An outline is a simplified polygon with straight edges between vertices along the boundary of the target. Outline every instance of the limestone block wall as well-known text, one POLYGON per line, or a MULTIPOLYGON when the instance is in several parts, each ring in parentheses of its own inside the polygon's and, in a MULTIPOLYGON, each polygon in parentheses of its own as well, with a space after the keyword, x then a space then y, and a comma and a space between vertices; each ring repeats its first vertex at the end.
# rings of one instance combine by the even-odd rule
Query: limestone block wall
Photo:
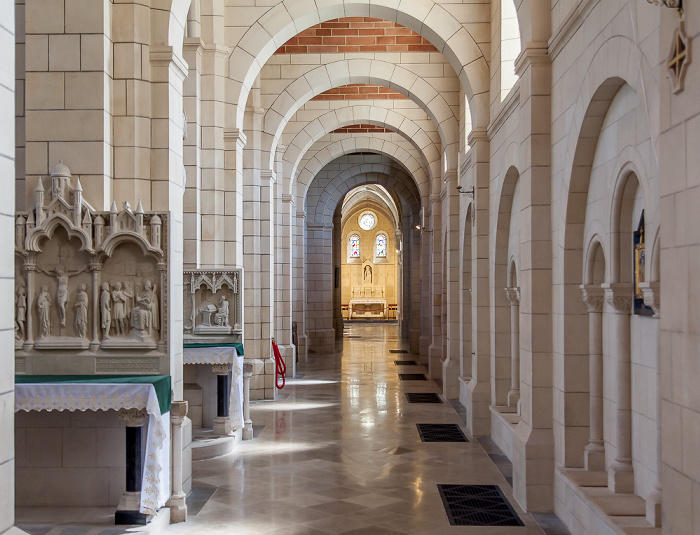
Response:
POLYGON ((115 411, 61 412, 20 412, 16 414, 15 444, 16 454, 16 500, 18 506, 100 507, 116 506, 126 487, 125 427, 115 411))
MULTIPOLYGON (((14 359, 4 358, 0 367, 0 408, 0 436, 4 437, 0 457, 0 533, 6 532, 14 523, 14 511, 15 501, 14 484, 15 476, 14 472, 15 456, 13 443, 14 427, 14 359)), ((14 269, 11 250, 13 242, 14 197, 13 178, 15 174, 15 128, 7 127, 0 130, 0 171, 4 193, 0 198, 0 213, 3 217, 0 226, 0 234, 4 246, 0 264, 0 282, 4 296, 14 292, 14 269)), ((13 121, 15 98, 15 63, 14 59, 15 21, 12 2, 2 2, 0 6, 0 47, 5 51, 0 66, 0 115, 4 125, 12 125, 13 121)), ((4 313, 0 328, 0 343, 5 347, 12 347, 14 337, 12 316, 4 313)))
MULTIPOLYGON (((697 287, 699 242, 695 230, 698 226, 697 202, 700 180, 699 154, 694 140, 699 125, 697 90, 700 83, 700 70, 688 68, 683 92, 671 95, 669 83, 661 84, 659 163, 661 206, 661 286, 660 381, 664 511, 664 529, 666 533, 691 534, 700 530, 700 509, 697 504, 700 493, 700 467, 696 453, 700 447, 697 431, 700 418, 700 399, 697 386, 698 311, 700 306, 700 293, 697 287)), ((661 12, 659 61, 654 65, 660 77, 666 76, 666 56, 678 25, 677 15, 669 9, 661 12)), ((697 44, 700 14, 696 6, 689 5, 685 17, 687 35, 697 44)))

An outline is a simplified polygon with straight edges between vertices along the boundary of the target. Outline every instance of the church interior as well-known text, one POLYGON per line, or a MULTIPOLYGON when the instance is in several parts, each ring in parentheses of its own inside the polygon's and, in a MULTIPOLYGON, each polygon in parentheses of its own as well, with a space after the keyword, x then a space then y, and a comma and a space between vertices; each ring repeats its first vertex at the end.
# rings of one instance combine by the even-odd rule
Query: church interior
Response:
POLYGON ((690 51, 700 31, 700 8, 687 0, 4 0, 0 4, 0 168, 5 185, 0 201, 0 281, 8 301, 0 318, 0 338, 13 354, 0 360, 0 533, 42 535, 229 532, 298 535, 517 533, 557 535, 692 535, 700 533, 700 239, 700 150, 700 70, 690 51))

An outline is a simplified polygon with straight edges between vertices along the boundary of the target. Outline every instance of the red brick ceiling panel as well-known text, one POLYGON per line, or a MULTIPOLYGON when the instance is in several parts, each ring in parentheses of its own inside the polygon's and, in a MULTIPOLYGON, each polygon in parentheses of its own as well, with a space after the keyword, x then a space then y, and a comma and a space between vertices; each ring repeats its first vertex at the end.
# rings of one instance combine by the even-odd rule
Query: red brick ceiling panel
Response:
POLYGON ((393 130, 386 128, 369 124, 356 124, 336 129, 330 133, 389 133, 393 132, 393 130))
POLYGON ((396 23, 369 17, 348 17, 326 21, 305 30, 288 41, 276 51, 276 54, 374 52, 433 52, 438 51, 427 39, 407 28, 396 23))
POLYGON ((330 89, 314 97, 312 100, 351 100, 374 99, 406 99, 407 97, 402 94, 383 86, 367 84, 350 84, 330 89))

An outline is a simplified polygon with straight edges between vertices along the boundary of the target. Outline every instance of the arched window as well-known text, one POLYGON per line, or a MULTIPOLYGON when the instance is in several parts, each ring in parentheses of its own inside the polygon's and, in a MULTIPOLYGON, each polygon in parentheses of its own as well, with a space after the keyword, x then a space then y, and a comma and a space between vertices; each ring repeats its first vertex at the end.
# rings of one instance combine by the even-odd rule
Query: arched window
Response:
POLYGON ((518 78, 514 71, 515 60, 521 52, 520 35, 516 9, 514 0, 501 0, 501 101, 503 101, 515 84, 518 78))
POLYGON ((356 234, 352 234, 349 239, 349 258, 359 258, 360 254, 360 237, 356 234))
POLYGON ((376 257, 387 257, 387 240, 385 234, 379 234, 376 239, 376 257))

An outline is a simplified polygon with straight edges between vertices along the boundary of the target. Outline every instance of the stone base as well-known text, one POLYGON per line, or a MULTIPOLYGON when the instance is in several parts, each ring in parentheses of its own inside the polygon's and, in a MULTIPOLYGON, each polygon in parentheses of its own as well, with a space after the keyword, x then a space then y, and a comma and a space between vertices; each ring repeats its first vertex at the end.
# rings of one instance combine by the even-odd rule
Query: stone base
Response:
POLYGON ((215 417, 213 423, 213 435, 223 436, 230 435, 232 432, 231 425, 229 417, 215 417))
POLYGON ((251 440, 253 437, 253 431, 252 422, 246 424, 242 431, 242 440, 251 440))
POLYGON ((554 438, 551 428, 532 428, 521 419, 513 432, 513 495, 523 509, 529 512, 549 512, 553 510, 554 504, 554 438))
MULTIPOLYGON (((133 350, 144 349, 153 350, 157 348, 156 341, 151 338, 144 338, 140 339, 130 334, 128 335, 115 336, 103 341, 100 346, 103 349, 129 349, 133 350)), ((139 331, 131 331, 135 333, 139 331)))
POLYGON ((137 510, 118 510, 115 514, 115 525, 146 525, 153 518, 152 515, 141 513, 137 510))
POLYGON ((86 338, 74 337, 45 337, 35 342, 34 348, 38 350, 46 349, 51 350, 55 349, 62 350, 85 350, 89 349, 89 342, 86 338))
POLYGON ((588 471, 605 471, 605 451, 597 448, 589 447, 592 445, 587 445, 584 454, 584 468, 588 471))
POLYGON ((331 353, 335 352, 335 330, 331 328, 332 329, 322 329, 310 330, 308 333, 308 346, 309 350, 318 353, 331 353))
POLYGON ((465 398, 462 402, 466 409, 467 421, 467 431, 469 435, 476 436, 488 436, 491 434, 490 391, 490 386, 488 382, 479 383, 473 377, 467 385, 465 393, 465 398))
POLYGON ((442 384, 444 397, 449 400, 454 399, 458 399, 460 394, 459 377, 459 362, 455 359, 446 359, 442 361, 442 384))
POLYGON ((662 528, 662 513, 661 492, 652 492, 646 500, 646 519, 654 528, 662 528))
POLYGON ((199 325, 194 328, 194 333, 198 335, 228 335, 232 334, 233 330, 232 326, 215 326, 199 325))
POLYGON ((610 491, 616 494, 630 494, 634 493, 634 473, 631 466, 612 466, 608 472, 608 487, 610 491))

